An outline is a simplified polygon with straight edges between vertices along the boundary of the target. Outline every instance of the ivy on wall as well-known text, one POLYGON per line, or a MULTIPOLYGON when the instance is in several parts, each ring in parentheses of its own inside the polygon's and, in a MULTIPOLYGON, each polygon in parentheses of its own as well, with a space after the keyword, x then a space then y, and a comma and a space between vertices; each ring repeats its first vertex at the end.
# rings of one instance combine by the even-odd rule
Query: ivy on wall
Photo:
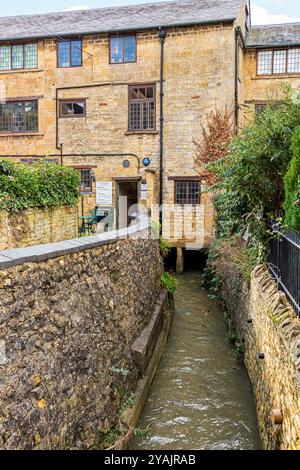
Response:
POLYGON ((77 204, 79 196, 79 192, 80 176, 78 171, 68 167, 62 167, 52 163, 43 161, 32 164, 15 164, 11 162, 0 160, 0 209, 14 212, 31 207, 56 207, 62 205, 69 205, 73 206, 77 204))

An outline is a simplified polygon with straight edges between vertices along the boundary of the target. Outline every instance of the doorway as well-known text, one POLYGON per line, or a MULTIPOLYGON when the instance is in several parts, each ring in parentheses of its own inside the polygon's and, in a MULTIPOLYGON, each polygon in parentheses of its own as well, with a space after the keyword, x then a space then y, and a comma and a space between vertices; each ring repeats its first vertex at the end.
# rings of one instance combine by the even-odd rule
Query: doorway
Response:
POLYGON ((130 180, 126 181, 118 181, 117 184, 117 228, 120 229, 127 228, 130 224, 132 220, 131 216, 136 210, 136 206, 138 203, 138 181, 133 181, 130 180))

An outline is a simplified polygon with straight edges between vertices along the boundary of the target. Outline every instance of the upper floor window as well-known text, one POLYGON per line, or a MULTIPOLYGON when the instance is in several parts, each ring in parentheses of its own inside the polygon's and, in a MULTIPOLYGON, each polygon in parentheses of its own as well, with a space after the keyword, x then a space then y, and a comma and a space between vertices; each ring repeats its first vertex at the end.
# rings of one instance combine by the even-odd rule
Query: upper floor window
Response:
POLYGON ((64 40, 58 42, 58 67, 77 67, 82 65, 82 41, 79 39, 75 39, 71 40, 64 40))
POLYGON ((0 70, 13 70, 30 69, 34 69, 38 67, 38 48, 36 42, 31 44, 26 44, 4 45, 0 46, 0 70))
POLYGON ((155 131, 155 92, 156 88, 155 85, 144 85, 142 86, 129 86, 129 131, 137 132, 142 131, 155 131))
POLYGON ((114 64, 121 63, 136 62, 136 35, 126 35, 122 34, 124 35, 112 36, 110 38, 110 63, 114 64))
POLYGON ((289 74, 293 74, 300 73, 300 48, 293 48, 291 49, 279 49, 263 51, 259 51, 257 57, 257 75, 268 75, 289 74))
POLYGON ((23 101, 9 102, 0 104, 0 132, 5 133, 38 132, 38 100, 33 101, 23 101))
POLYGON ((182 205, 187 204, 192 205, 196 205, 200 203, 200 181, 185 180, 181 180, 183 181, 177 180, 179 181, 175 181, 175 204, 178 204, 182 205))
POLYGON ((60 117, 63 118, 70 118, 85 117, 86 113, 86 101, 81 99, 77 100, 64 100, 60 101, 60 117))

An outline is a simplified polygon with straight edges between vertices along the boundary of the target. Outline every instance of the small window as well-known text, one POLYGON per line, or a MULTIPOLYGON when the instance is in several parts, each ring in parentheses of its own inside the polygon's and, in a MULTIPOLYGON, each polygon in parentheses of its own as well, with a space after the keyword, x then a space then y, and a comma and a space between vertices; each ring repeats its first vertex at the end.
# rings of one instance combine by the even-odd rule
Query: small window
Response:
POLYGON ((279 49, 264 51, 259 51, 257 57, 257 75, 269 75, 292 74, 300 74, 300 48, 293 48, 291 49, 279 49))
POLYGON ((110 63, 114 64, 136 62, 136 35, 123 35, 121 36, 110 36, 110 63))
POLYGON ((5 133, 38 132, 38 101, 21 101, 19 102, 9 102, 4 104, 0 104, 0 132, 5 133))
POLYGON ((287 51, 285 50, 276 50, 275 52, 274 50, 273 63, 273 74, 282 74, 286 73, 287 57, 287 51))
POLYGON ((296 49, 290 49, 288 52, 288 73, 300 73, 300 49, 298 48, 294 48, 296 49))
POLYGON ((86 113, 86 101, 84 100, 63 100, 61 101, 60 102, 60 117, 63 118, 72 118, 85 117, 86 113))
POLYGON ((200 203, 200 181, 186 181, 175 181, 175 204, 179 204, 182 205, 187 204, 192 205, 196 205, 200 203))
POLYGON ((92 182, 91 169, 83 169, 81 170, 80 171, 81 178, 80 181, 80 191, 83 192, 92 192, 92 182))
POLYGON ((142 86, 129 86, 129 131, 137 132, 146 131, 154 131, 156 126, 155 125, 155 85, 146 85, 142 86))
POLYGON ((15 70, 30 69, 34 69, 38 67, 38 52, 37 43, 27 44, 12 45, 0 46, 0 70, 15 70))
POLYGON ((272 73, 273 53, 273 51, 261 51, 259 52, 258 53, 258 58, 257 71, 258 75, 271 75, 272 73))
POLYGON ((58 41, 58 67, 77 67, 82 65, 82 44, 81 40, 67 40, 63 41, 58 41))

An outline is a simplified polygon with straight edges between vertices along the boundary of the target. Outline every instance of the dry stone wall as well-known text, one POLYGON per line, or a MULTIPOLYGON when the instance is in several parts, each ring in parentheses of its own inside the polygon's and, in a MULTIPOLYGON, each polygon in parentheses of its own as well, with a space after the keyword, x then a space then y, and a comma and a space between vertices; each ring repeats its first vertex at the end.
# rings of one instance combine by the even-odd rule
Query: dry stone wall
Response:
POLYGON ((100 447, 104 437, 114 423, 122 400, 134 390, 140 374, 132 358, 131 347, 148 323, 161 293, 160 278, 163 270, 158 240, 118 238, 106 234, 93 237, 50 245, 11 251, 7 250, 0 252, 0 440, 0 449, 88 449, 100 447))
POLYGON ((245 345, 245 361, 253 386, 256 400, 258 419, 263 448, 270 450, 300 450, 300 321, 289 304, 285 295, 277 290, 276 284, 271 278, 265 266, 259 266, 252 272, 250 287, 249 282, 245 280, 228 252, 228 256, 222 255, 215 262, 218 271, 222 278, 222 295, 235 322, 239 336, 245 345))

